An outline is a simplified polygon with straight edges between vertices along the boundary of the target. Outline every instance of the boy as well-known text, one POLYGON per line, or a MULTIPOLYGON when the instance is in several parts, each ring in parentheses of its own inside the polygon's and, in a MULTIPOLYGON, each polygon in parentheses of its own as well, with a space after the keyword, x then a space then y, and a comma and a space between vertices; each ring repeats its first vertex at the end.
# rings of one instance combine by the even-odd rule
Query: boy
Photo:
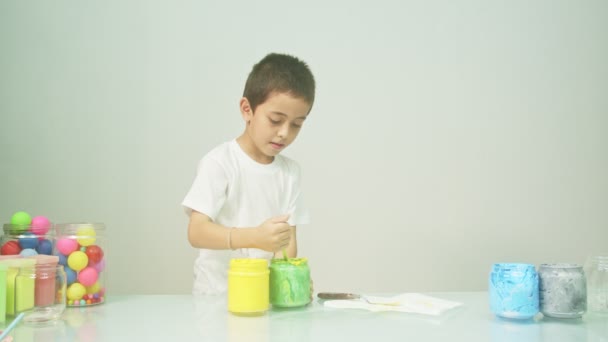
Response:
POLYGON ((245 124, 244 132, 236 139, 222 144, 205 155, 199 163, 196 177, 192 186, 182 203, 190 219, 188 227, 188 240, 193 247, 201 249, 195 264, 193 294, 217 294, 227 291, 227 272, 230 258, 263 258, 269 260, 274 256, 281 257, 284 250, 289 257, 297 256, 296 225, 309 223, 308 211, 304 208, 300 187, 300 169, 298 163, 279 154, 295 140, 314 103, 315 89, 314 78, 306 63, 292 56, 272 53, 268 55, 255 65, 249 75, 239 105, 245 124))

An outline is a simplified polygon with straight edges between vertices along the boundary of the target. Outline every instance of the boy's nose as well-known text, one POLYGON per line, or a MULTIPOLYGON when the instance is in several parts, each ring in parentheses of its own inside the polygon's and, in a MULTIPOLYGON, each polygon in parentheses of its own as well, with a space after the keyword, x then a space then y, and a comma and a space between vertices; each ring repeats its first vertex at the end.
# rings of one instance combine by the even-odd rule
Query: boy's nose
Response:
POLYGON ((278 136, 282 138, 284 138, 288 136, 289 130, 289 124, 285 124, 279 129, 278 134, 278 136))

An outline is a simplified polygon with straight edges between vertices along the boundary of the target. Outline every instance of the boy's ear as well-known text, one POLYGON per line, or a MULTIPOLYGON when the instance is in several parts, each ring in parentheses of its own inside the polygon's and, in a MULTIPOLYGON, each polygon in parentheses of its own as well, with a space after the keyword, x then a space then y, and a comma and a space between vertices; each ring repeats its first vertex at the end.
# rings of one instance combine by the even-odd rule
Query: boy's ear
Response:
POLYGON ((253 116, 253 111, 247 98, 243 97, 240 101, 239 104, 240 109, 243 119, 247 122, 249 122, 253 116))

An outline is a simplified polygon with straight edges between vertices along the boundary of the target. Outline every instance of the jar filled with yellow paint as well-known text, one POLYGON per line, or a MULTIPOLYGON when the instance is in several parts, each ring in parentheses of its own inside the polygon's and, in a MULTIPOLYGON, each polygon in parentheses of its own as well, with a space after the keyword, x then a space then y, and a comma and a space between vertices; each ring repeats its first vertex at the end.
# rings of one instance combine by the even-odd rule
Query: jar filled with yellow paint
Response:
POLYGON ((243 315, 260 315, 265 313, 269 307, 269 272, 267 259, 231 259, 228 274, 228 309, 231 313, 243 315))

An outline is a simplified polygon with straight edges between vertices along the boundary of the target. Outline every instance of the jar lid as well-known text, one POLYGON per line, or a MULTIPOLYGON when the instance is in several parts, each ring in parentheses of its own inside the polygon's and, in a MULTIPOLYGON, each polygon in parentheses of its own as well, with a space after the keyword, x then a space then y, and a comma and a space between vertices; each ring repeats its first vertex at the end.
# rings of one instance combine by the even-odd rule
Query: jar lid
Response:
POLYGON ((54 224, 54 229, 58 235, 65 234, 73 234, 82 229, 87 229, 91 228, 96 231, 105 231, 105 224, 101 223, 87 222, 75 222, 73 223, 62 223, 54 224))
POLYGON ((237 259, 230 259, 230 269, 236 271, 264 271, 268 269, 268 263, 266 259, 244 258, 237 259))
POLYGON ((3 225, 3 230, 5 235, 21 235, 32 230, 32 226, 30 225, 20 225, 12 224, 8 223, 3 225))
POLYGON ((36 262, 34 259, 20 258, 15 258, 13 259, 4 259, 0 260, 0 264, 3 264, 9 267, 30 267, 34 266, 36 262))
POLYGON ((38 265, 54 265, 59 263, 59 256, 45 255, 42 254, 38 255, 29 256, 26 258, 34 259, 38 265))
POLYGON ((297 266, 304 266, 308 264, 308 259, 306 258, 289 258, 286 260, 283 258, 275 258, 270 261, 274 265, 281 265, 281 264, 297 266))
POLYGON ((538 267, 540 268, 559 269, 575 269, 582 268, 582 265, 577 264, 573 263, 548 263, 546 264, 542 264, 538 267))
POLYGON ((491 267, 495 271, 504 271, 509 272, 514 271, 518 271, 522 272, 535 270, 535 266, 531 264, 521 263, 496 263, 491 267))

